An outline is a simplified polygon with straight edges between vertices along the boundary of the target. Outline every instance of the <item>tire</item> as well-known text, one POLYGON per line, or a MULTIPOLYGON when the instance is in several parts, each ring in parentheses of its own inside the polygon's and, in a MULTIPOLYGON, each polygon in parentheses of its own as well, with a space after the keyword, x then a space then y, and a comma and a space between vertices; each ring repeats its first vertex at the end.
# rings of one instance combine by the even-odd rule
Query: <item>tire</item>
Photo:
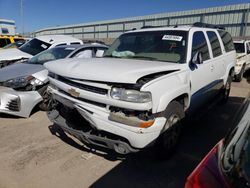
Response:
POLYGON ((39 108, 44 111, 48 111, 49 109, 49 105, 51 97, 49 93, 47 91, 47 87, 44 87, 41 92, 41 95, 43 99, 41 103, 39 104, 39 108))
POLYGON ((245 66, 244 64, 239 74, 235 76, 235 80, 236 82, 240 82, 242 80, 244 72, 245 72, 245 66))
POLYGON ((226 101, 228 101, 231 88, 232 79, 232 75, 230 74, 229 74, 225 85, 224 86, 222 90, 222 95, 221 104, 224 104, 228 102, 226 101))
POLYGON ((179 102, 175 101, 174 101, 169 104, 164 113, 165 119, 166 117, 166 122, 163 129, 158 141, 158 149, 160 153, 159 153, 161 158, 167 158, 172 155, 174 151, 179 140, 179 139, 181 132, 181 120, 182 120, 184 116, 184 112, 183 107, 179 102))

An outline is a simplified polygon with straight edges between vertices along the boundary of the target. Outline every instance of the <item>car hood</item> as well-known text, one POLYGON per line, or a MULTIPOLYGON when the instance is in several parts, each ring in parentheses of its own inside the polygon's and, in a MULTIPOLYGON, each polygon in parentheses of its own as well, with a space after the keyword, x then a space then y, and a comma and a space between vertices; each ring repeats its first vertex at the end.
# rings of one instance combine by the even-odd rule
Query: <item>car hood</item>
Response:
POLYGON ((0 51, 0 61, 5 60, 16 60, 24 58, 29 58, 33 57, 33 56, 27 53, 23 52, 20 50, 16 48, 12 48, 14 49, 5 49, 0 51))
POLYGON ((28 64, 24 63, 16 63, 18 64, 14 64, 1 69, 0 70, 0 82, 2 82, 10 79, 24 76, 28 76, 43 70, 45 69, 43 65, 28 64))
POLYGON ((183 64, 172 63, 155 61, 137 60, 128 59, 106 58, 102 58, 82 59, 70 59, 58 60, 51 62, 49 62, 44 65, 49 71, 59 75, 71 78, 87 80, 107 82, 126 83, 135 83, 140 78, 147 75, 168 71, 174 71, 182 69, 186 66, 183 64))

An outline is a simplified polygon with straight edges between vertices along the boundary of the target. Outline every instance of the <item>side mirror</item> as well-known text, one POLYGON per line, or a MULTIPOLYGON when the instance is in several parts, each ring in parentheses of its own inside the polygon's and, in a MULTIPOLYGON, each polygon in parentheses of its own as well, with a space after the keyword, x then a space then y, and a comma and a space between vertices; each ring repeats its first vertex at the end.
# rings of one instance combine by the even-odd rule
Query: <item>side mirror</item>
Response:
POLYGON ((199 52, 196 52, 192 58, 191 62, 194 64, 202 64, 203 62, 202 57, 202 53, 198 51, 199 52))
POLYGON ((247 52, 247 54, 250 54, 250 49, 248 49, 247 52))

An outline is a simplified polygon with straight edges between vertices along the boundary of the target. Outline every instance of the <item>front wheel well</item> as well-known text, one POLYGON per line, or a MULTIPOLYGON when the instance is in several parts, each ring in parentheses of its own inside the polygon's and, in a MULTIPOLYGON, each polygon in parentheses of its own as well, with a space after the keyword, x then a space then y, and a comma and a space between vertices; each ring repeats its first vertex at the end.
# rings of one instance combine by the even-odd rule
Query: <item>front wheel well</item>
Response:
POLYGON ((186 110, 188 106, 189 96, 187 93, 185 93, 173 99, 172 101, 176 101, 180 103, 183 107, 184 112, 186 110))

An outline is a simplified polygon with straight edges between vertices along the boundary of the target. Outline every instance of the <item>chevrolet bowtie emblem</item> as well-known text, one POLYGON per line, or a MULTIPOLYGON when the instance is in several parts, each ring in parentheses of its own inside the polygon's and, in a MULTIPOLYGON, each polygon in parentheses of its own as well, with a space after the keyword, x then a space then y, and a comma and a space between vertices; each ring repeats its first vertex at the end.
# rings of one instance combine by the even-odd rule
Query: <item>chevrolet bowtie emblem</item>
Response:
POLYGON ((68 89, 68 93, 72 96, 78 98, 80 95, 81 94, 74 89, 72 88, 70 89, 68 89))

